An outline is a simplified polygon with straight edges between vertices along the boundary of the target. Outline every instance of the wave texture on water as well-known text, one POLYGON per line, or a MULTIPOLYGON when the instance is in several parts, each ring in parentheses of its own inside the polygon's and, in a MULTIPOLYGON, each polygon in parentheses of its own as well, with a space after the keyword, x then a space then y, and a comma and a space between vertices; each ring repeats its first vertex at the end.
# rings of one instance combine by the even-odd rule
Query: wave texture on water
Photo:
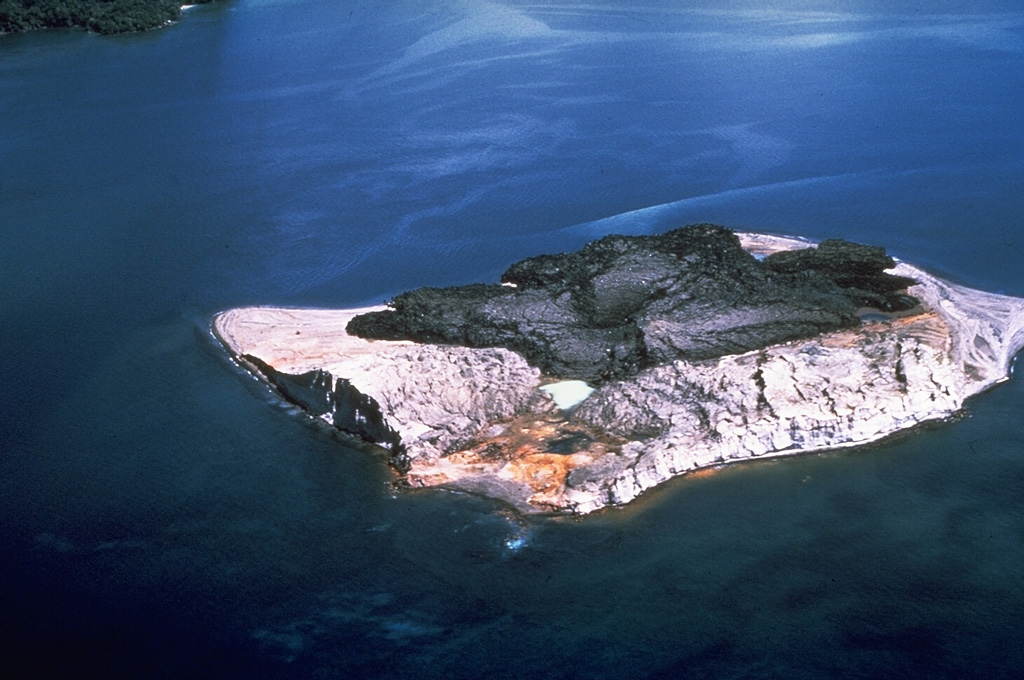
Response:
POLYGON ((824 12, 765 7, 693 9, 652 2, 335 3, 275 1, 207 4, 163 30, 110 38, 69 31, 0 36, 0 226, 0 350, 0 598, 6 661, 61 675, 73 668, 113 676, 324 677, 714 676, 1014 677, 1024 664, 1018 642, 1024 487, 1020 377, 968 403, 966 418, 856 453, 760 464, 666 485, 633 507, 574 522, 510 519, 485 499, 459 494, 392 494, 383 463, 271 407, 260 384, 242 382, 197 328, 218 310, 251 305, 354 307, 378 304, 404 290, 496 279, 509 263, 537 254, 568 251, 607 233, 647 234, 691 222, 716 222, 742 230, 877 243, 901 259, 973 288, 1022 296, 1020 219, 1024 213, 1021 51, 1024 16, 1015 2, 938 0, 919 13, 896 4, 856 3, 824 12))

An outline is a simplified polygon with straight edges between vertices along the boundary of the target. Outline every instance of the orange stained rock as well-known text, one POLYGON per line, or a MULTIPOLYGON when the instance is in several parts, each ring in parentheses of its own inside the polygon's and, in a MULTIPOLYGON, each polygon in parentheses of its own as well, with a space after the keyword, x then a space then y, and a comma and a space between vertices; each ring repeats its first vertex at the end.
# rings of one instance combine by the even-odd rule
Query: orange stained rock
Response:
POLYGON ((949 328, 935 312, 927 312, 908 316, 898 317, 885 321, 866 322, 856 328, 824 334, 814 342, 826 347, 837 348, 853 348, 863 346, 866 340, 876 340, 891 337, 916 339, 925 344, 943 349, 948 343, 950 336, 949 328))
POLYGON ((902 336, 915 338, 926 344, 939 348, 944 348, 951 341, 950 330, 947 324, 933 311, 915 316, 896 319, 891 322, 893 331, 902 336))
POLYGON ((434 486, 452 483, 461 478, 487 474, 526 485, 534 492, 530 504, 555 508, 564 505, 558 501, 565 491, 566 478, 573 469, 592 462, 610 450, 616 450, 621 443, 605 434, 563 418, 538 416, 534 414, 515 418, 500 424, 502 428, 499 433, 470 442, 463 448, 431 461, 415 461, 406 478, 411 486, 434 486), (561 453, 550 450, 552 446, 563 444, 566 437, 579 437, 572 451, 561 453))
POLYGON ((538 494, 548 495, 561 491, 564 487, 567 476, 573 469, 593 461, 593 456, 585 452, 570 454, 537 453, 528 453, 510 461, 502 470, 503 475, 529 486, 538 494))

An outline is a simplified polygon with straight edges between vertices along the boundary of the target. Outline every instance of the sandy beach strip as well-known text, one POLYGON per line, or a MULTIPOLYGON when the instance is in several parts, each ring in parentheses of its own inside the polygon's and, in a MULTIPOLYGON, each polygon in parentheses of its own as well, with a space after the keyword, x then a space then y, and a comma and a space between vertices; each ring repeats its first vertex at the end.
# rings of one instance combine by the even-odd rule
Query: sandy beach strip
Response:
POLYGON ((385 310, 384 306, 344 309, 324 309, 269 307, 237 307, 218 314, 213 319, 212 328, 215 335, 228 350, 238 358, 248 354, 258 357, 279 371, 296 374, 318 369, 330 369, 338 364, 373 356, 384 346, 413 345, 407 341, 367 340, 350 335, 345 328, 353 317, 367 312, 385 310))

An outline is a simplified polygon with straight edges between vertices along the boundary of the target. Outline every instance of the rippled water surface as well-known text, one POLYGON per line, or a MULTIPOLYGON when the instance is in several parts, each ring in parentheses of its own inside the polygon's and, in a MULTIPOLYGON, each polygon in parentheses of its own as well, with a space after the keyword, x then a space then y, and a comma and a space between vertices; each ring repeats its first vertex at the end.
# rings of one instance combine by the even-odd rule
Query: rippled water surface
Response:
POLYGON ((156 32, 113 38, 66 32, 0 37, 0 563, 2 661, 76 677, 454 677, 623 678, 1015 677, 1024 663, 1018 632, 1024 608, 1024 391, 1018 377, 971 402, 964 417, 861 450, 749 465, 665 484, 630 507, 575 521, 519 518, 483 499, 438 492, 394 495, 383 458, 351 449, 274 403, 258 384, 233 370, 205 332, 213 312, 242 304, 342 306, 380 302, 409 287, 494 280, 513 261, 536 253, 565 251, 606 233, 644 233, 700 221, 815 238, 838 237, 883 245, 893 254, 973 287, 1023 296, 1024 142, 1024 13, 1012 2, 844 2, 821 13, 795 1, 700 9, 694 3, 442 2, 365 3, 306 0, 236 0, 189 10, 181 23, 156 32))

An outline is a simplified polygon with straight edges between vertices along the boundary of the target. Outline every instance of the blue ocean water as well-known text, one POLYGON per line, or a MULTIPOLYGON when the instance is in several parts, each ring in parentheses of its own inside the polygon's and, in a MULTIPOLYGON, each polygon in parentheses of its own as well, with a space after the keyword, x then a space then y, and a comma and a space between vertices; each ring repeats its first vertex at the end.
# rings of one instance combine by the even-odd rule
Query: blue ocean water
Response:
POLYGON ((686 3, 420 1, 383 4, 305 0, 236 0, 188 10, 184 21, 159 31, 115 38, 64 32, 0 37, 0 616, 3 665, 78 677, 462 677, 621 678, 1018 677, 1024 664, 1018 633, 1024 610, 1024 388, 1017 378, 972 401, 964 417, 861 450, 744 466, 665 485, 630 507, 575 521, 519 518, 484 499, 440 492, 394 494, 383 459, 345 446, 278 406, 259 385, 234 371, 206 333, 212 313, 244 304, 343 306, 379 302, 411 287, 494 280, 509 263, 528 255, 569 250, 606 233, 645 233, 699 221, 814 238, 839 237, 886 246, 890 253, 967 285, 1024 297, 1024 14, 1016 2, 867 2, 686 3))

